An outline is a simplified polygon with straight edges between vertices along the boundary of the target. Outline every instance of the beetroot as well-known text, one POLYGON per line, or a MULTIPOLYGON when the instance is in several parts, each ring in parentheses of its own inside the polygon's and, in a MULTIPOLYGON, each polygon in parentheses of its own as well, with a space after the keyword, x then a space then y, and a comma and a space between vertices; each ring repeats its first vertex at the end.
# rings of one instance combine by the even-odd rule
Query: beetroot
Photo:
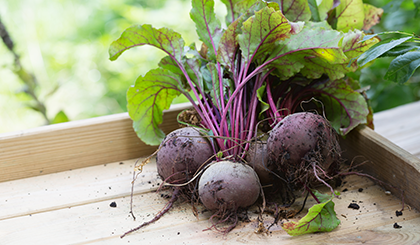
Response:
POLYGON ((138 230, 160 219, 165 213, 169 211, 178 198, 179 194, 187 187, 191 187, 191 185, 186 183, 193 178, 198 169, 207 163, 213 157, 213 149, 209 142, 200 134, 198 130, 192 127, 185 127, 174 131, 167 135, 161 144, 156 157, 156 161, 158 172, 163 181, 172 184, 186 184, 185 186, 179 186, 173 187, 173 192, 171 198, 163 209, 151 220, 143 223, 139 226, 123 234, 121 237, 122 238, 128 234, 138 230))
POLYGON ((234 223, 224 230, 224 232, 228 232, 236 226, 238 219, 237 213, 239 209, 243 209, 248 207, 255 203, 259 196, 261 188, 257 174, 253 170, 250 166, 240 163, 228 161, 221 161, 210 165, 203 173, 199 181, 199 193, 200 199, 206 208, 216 213, 209 219, 213 223, 213 227, 217 229, 217 225, 223 222, 228 221, 234 223), (213 222, 213 218, 218 218, 220 222, 213 222))
POLYGON ((211 158, 214 153, 212 147, 208 141, 202 136, 198 130, 192 127, 184 127, 176 130, 167 135, 161 145, 161 147, 157 154, 156 159, 158 173, 163 180, 169 183, 184 183, 190 180, 198 169, 207 161, 211 158))
POLYGON ((272 176, 270 173, 271 171, 267 168, 268 160, 268 155, 266 149, 266 142, 260 141, 256 142, 252 142, 248 151, 247 152, 245 159, 247 161, 248 165, 252 167, 257 174, 261 183, 264 184, 268 184, 272 182, 272 176))
POLYGON ((323 178, 336 174, 341 160, 341 149, 337 139, 336 133, 327 120, 319 115, 307 112, 303 112, 290 115, 286 117, 276 125, 270 133, 267 143, 268 167, 283 176, 289 183, 293 183, 307 187, 314 179, 316 179, 326 184, 323 178))

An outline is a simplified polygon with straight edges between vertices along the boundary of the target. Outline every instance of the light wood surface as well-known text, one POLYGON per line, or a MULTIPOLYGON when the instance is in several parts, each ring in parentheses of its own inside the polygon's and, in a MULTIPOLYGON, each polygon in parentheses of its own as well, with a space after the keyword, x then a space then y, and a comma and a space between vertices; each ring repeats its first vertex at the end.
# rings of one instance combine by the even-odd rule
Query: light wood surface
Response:
POLYGON ((375 131, 379 134, 383 136, 410 153, 420 158, 420 101, 413 103, 411 103, 388 110, 374 114, 375 131))
MULTIPOLYGON (((113 115, 47 126, 19 132, 0 134, 0 182, 52 173, 123 160, 131 159, 151 154, 156 148, 147 145, 139 140, 132 127, 132 122, 127 113, 113 115)), ((161 129, 167 133, 177 128, 176 117, 181 110, 190 107, 190 104, 178 104, 165 113, 161 129)))
MULTIPOLYGON (((118 237, 128 230, 150 219, 164 206, 168 199, 161 197, 161 194, 171 194, 166 190, 156 193, 160 181, 156 175, 156 167, 154 161, 148 164, 135 184, 134 209, 137 218, 135 222, 129 214, 130 190, 134 159, 122 163, 118 162, 47 175, 0 183, 0 200, 1 204, 0 215, 0 244, 40 244, 44 245, 53 244, 199 244, 360 244, 413 244, 420 241, 420 215, 417 211, 406 208, 402 216, 396 217, 395 212, 401 208, 401 200, 391 195, 387 195, 384 190, 365 178, 351 175, 345 179, 345 184, 337 189, 343 191, 340 199, 334 199, 336 213, 341 222, 339 227, 331 232, 292 237, 286 234, 280 227, 275 225, 268 234, 258 234, 254 232, 257 225, 255 207, 251 208, 249 223, 242 223, 226 236, 214 231, 202 231, 210 226, 208 219, 211 214, 208 212, 200 213, 199 219, 194 217, 190 203, 183 201, 177 201, 173 209, 158 221, 122 239, 118 237), (360 206, 359 210, 348 209, 350 202, 357 202, 360 206), (397 230, 392 226, 396 223, 403 227, 397 230), (117 208, 110 207, 111 202, 116 202, 117 208), (363 191, 359 192, 360 187, 363 191)), ((273 217, 267 214, 264 221, 267 226, 273 221, 273 217)), ((295 202, 298 209, 302 202, 302 197, 295 202)), ((314 203, 311 199, 306 205, 307 209, 314 203)), ((202 210, 202 206, 197 207, 202 210)))
POLYGON ((363 172, 371 175, 386 183, 390 184, 396 188, 389 190, 395 195, 400 196, 402 191, 406 202, 420 210, 420 197, 419 193, 420 179, 420 159, 412 155, 405 150, 397 146, 387 139, 365 126, 360 126, 347 135, 345 140, 341 140, 341 146, 344 151, 343 155, 349 162, 353 161, 357 164, 367 160, 368 162, 359 167, 363 172))
MULTIPOLYGON (((414 103, 397 109, 379 113, 375 117, 376 131, 360 126, 341 141, 347 159, 351 160, 356 156, 361 156, 357 161, 370 160, 359 169, 403 190, 407 205, 402 216, 396 218, 395 211, 401 208, 398 189, 382 188, 364 177, 348 176, 345 185, 338 188, 342 192, 341 199, 335 199, 337 214, 342 223, 334 232, 291 237, 278 226, 274 226, 269 234, 256 234, 255 207, 251 208, 251 222, 241 224, 226 236, 213 231, 202 231, 210 226, 209 212, 201 213, 198 219, 194 217, 189 202, 178 201, 173 210, 157 222, 123 239, 118 238, 121 234, 147 220, 160 211, 167 201, 161 194, 171 194, 167 191, 156 193, 159 181, 154 160, 147 165, 135 185, 134 210, 138 220, 134 221, 129 214, 130 192, 134 161, 139 157, 149 155, 156 147, 145 146, 133 132, 128 114, 122 114, 43 127, 27 131, 0 135, 0 244, 162 244, 166 243, 177 244, 403 244, 420 244, 420 214, 413 207, 420 211, 420 159, 410 154, 414 152, 404 146, 404 142, 420 142, 417 128, 418 114, 412 111, 419 108, 420 104, 414 103), (361 206, 360 210, 349 209, 348 204, 355 201, 361 206), (403 227, 397 230, 392 226, 396 222, 403 227), (117 208, 110 207, 111 202, 116 202, 117 208), (395 195, 387 195, 384 190, 390 191, 395 195), (396 124, 389 127, 391 121, 396 124), (362 193, 357 190, 363 188, 362 193)), ((187 104, 166 112, 162 129, 167 132, 177 127, 174 118, 187 104)), ((265 219, 266 226, 274 220, 269 214, 265 219)), ((303 202, 301 197, 296 203, 296 208, 303 202)), ((305 206, 311 207, 312 201, 305 206)))

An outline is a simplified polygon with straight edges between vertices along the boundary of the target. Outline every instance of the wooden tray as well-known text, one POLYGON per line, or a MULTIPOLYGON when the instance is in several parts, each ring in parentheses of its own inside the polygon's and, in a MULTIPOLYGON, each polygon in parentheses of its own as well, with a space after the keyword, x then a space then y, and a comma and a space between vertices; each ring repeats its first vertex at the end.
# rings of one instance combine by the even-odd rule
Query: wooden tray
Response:
MULTIPOLYGON (((364 177, 348 176, 344 185, 337 189, 342 192, 341 198, 335 200, 337 214, 342 224, 333 232, 291 237, 275 224, 268 234, 256 234, 255 214, 250 212, 251 222, 241 224, 226 236, 214 231, 202 231, 210 226, 208 212, 200 214, 198 220, 192 213, 190 204, 186 202, 177 202, 174 209, 157 222, 122 239, 118 238, 122 233, 148 220, 161 210, 167 201, 164 197, 167 191, 156 193, 160 181, 156 173, 156 167, 153 161, 147 165, 135 185, 134 210, 137 217, 135 222, 129 215, 130 192, 134 161, 140 157, 150 155, 155 149, 142 143, 133 132, 127 113, 43 127, 26 131, 0 135, 0 244, 163 244, 168 242, 174 244, 253 244, 259 242, 270 244, 334 244, 351 243, 386 244, 412 244, 420 241, 420 215, 416 210, 420 210, 419 175, 420 160, 368 128, 360 127, 353 131, 341 142, 347 158, 352 159, 357 155, 370 162, 362 166, 363 171, 397 187, 397 189, 384 189, 364 177), (401 208, 400 199, 384 191, 390 191, 399 197, 398 189, 404 190, 406 206, 402 216, 397 217, 395 211, 401 208), (350 202, 357 202, 361 208, 357 210, 347 208, 350 202), (393 223, 397 223, 403 228, 395 229, 393 223), (118 207, 109 207, 113 201, 118 207)), ((176 106, 164 114, 163 130, 168 132, 178 127, 175 118, 179 111, 189 106, 184 104, 176 106)), ((267 226, 274 220, 268 215, 265 219, 267 226)), ((296 208, 302 203, 302 199, 297 199, 296 208)))

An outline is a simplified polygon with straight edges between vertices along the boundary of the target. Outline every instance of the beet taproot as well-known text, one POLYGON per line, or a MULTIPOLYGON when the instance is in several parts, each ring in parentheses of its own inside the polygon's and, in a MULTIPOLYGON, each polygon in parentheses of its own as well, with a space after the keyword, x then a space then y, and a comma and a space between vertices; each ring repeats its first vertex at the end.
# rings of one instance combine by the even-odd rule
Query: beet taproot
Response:
POLYGON ((315 179, 321 182, 325 183, 324 179, 337 173, 341 159, 341 150, 336 133, 328 121, 323 117, 314 113, 304 112, 289 115, 279 122, 271 131, 267 140, 268 168, 284 177, 287 182, 306 186, 315 179))
POLYGON ((165 181, 169 183, 185 183, 191 179, 199 168, 212 157, 214 153, 211 145, 207 139, 203 137, 197 129, 192 127, 185 127, 173 131, 167 135, 161 145, 156 157, 157 170, 160 177, 165 181))
POLYGON ((250 145, 249 149, 246 154, 245 159, 248 165, 252 167, 257 174, 262 185, 263 184, 268 184, 272 181, 272 177, 270 169, 267 167, 268 161, 268 156, 266 148, 266 142, 264 141, 258 141, 256 142, 252 142, 250 145))
POLYGON ((196 128, 190 127, 185 127, 173 131, 167 135, 161 144, 157 153, 156 160, 158 173, 162 180, 170 184, 185 184, 187 185, 171 187, 173 188, 172 196, 163 209, 149 221, 143 223, 137 227, 130 230, 123 234, 121 238, 150 224, 158 220, 172 208, 173 204, 177 201, 180 194, 185 188, 188 193, 190 187, 194 186, 188 183, 194 176, 198 169, 210 161, 214 153, 212 145, 201 134, 196 128))
POLYGON ((241 163, 229 161, 219 161, 221 162, 212 163, 203 173, 200 178, 198 190, 200 199, 201 201, 207 209, 213 211, 214 213, 210 218, 212 225, 209 229, 214 228, 219 231, 226 233, 233 229, 236 225, 238 221, 238 213, 240 210, 244 210, 255 203, 260 195, 261 187, 258 177, 254 170, 248 165, 241 163), (226 222, 230 224, 227 228, 222 229, 218 228, 218 225, 226 222), (214 221, 216 219, 219 221, 214 221))

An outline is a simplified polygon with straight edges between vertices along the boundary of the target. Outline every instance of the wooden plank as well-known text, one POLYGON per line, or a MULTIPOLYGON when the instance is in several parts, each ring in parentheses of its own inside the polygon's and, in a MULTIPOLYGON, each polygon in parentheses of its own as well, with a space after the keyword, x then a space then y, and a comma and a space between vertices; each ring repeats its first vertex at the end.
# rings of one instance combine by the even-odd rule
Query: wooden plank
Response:
MULTIPOLYGON (((72 122, 46 126, 30 130, 19 132, 0 134, 0 182, 52 173, 123 160, 131 159, 151 154, 156 148, 147 145, 140 141, 132 128, 132 122, 127 113, 119 114, 72 122)), ((164 113, 164 119, 160 129, 167 133, 177 128, 176 117, 181 110, 191 106, 187 103, 172 106, 170 110, 164 113)))
POLYGON ((408 152, 392 143, 392 142, 365 126, 360 126, 348 134, 345 140, 341 140, 342 149, 345 149, 344 155, 348 160, 352 161, 355 156, 363 156, 357 160, 361 161, 368 160, 370 161, 360 167, 364 172, 376 177, 382 181, 387 182, 398 189, 390 189, 394 195, 399 196, 400 190, 404 191, 405 202, 420 210, 420 159, 412 155, 408 152))
POLYGON ((385 137, 395 144, 406 150, 420 159, 420 101, 416 102, 404 105, 388 110, 377 113, 374 114, 375 131, 379 134, 385 137))
MULTIPOLYGON (((21 214, 19 215, 2 219, 0 223, 0 236, 2 244, 98 244, 231 244, 341 244, 345 243, 412 244, 420 241, 420 214, 414 210, 405 210, 402 216, 396 217, 395 213, 401 206, 398 198, 385 194, 382 188, 373 184, 370 180, 357 176, 347 176, 344 186, 337 189, 343 192, 340 199, 334 199, 336 212, 341 222, 340 226, 331 232, 292 237, 288 235, 278 226, 274 226, 269 234, 258 234, 254 232, 257 225, 255 213, 249 212, 251 222, 247 223, 242 222, 232 232, 225 236, 217 232, 203 230, 209 227, 210 212, 200 213, 199 219, 194 218, 189 202, 178 201, 173 209, 158 221, 122 239, 118 237, 126 231, 148 220, 164 206, 167 200, 146 185, 144 193, 139 193, 134 196, 134 211, 138 219, 134 222, 129 213, 129 196, 121 196, 103 195, 103 191, 113 184, 116 176, 126 175, 126 181, 130 182, 132 165, 115 163, 91 167, 80 170, 29 178, 25 181, 9 181, 17 186, 14 190, 4 195, 0 193, 0 200, 9 195, 20 195, 22 188, 34 190, 41 188, 52 179, 56 180, 55 190, 66 196, 67 206, 55 201, 56 195, 46 195, 41 191, 31 193, 32 200, 2 204, 2 208, 9 205, 8 212, 21 214), (80 205, 72 206, 76 194, 68 190, 76 188, 84 196, 96 188, 101 194, 80 205), (51 202, 56 202, 42 212, 22 214, 20 206, 31 207, 34 200, 47 205, 51 202), (348 204, 355 201, 362 207, 358 210, 348 209, 348 204), (109 205, 111 201, 116 201, 117 207, 112 209, 109 205), (392 228, 395 222, 402 226, 401 230, 392 228), (104 171, 103 179, 98 180, 95 176, 104 171), (68 177, 71 181, 62 181, 62 177, 68 177), (83 193, 82 186, 88 186, 87 190, 83 193), (92 177, 78 179, 79 175, 92 177), (364 190, 359 192, 359 187, 364 190)), ((140 178, 139 182, 157 181, 156 171, 153 175, 140 178)), ((274 220, 269 214, 264 220, 267 226, 274 220)), ((157 169, 153 160, 148 166, 148 170, 157 169)), ((302 198, 297 200, 295 208, 300 208, 302 198)), ((311 198, 305 207, 310 207, 314 202, 311 198)), ((0 189, 4 190, 6 183, 0 183, 0 189)), ((118 189, 117 193, 130 191, 118 189)), ((198 208, 201 212, 203 208, 200 204, 198 208)), ((125 188, 129 188, 129 182, 125 188)))
MULTIPOLYGON (((131 196, 131 185, 134 162, 134 160, 128 160, 126 161, 94 166, 68 171, 22 179, 0 183, 0 199, 2 203, 0 211, 0 221, 17 217, 37 214, 50 211, 85 205, 88 203, 127 197, 131 196)), ((145 166, 135 185, 134 194, 141 194, 153 191, 157 189, 161 181, 157 177, 156 166, 152 158, 152 163, 145 166)))

